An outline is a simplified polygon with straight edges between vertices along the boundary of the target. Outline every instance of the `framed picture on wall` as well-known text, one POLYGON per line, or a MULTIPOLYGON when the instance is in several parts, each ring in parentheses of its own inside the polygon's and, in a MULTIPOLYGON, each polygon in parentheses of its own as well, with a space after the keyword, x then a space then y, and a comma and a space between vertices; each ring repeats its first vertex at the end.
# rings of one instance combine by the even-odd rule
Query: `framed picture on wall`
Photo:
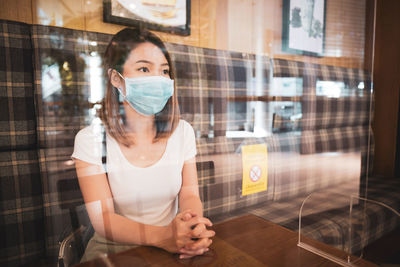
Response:
POLYGON ((317 56, 323 56, 324 52, 325 34, 325 24, 326 0, 283 0, 282 31, 282 51, 290 53, 317 56))
POLYGON ((182 35, 190 35, 190 0, 103 0, 103 16, 105 22, 113 23, 122 25, 139 27, 151 30, 162 31, 182 35))

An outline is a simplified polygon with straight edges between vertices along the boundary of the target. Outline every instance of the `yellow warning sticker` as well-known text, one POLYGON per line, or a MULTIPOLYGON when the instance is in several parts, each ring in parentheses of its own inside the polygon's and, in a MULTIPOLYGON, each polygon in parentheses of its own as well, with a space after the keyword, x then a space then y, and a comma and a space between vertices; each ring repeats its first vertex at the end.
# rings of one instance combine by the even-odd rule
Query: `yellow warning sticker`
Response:
POLYGON ((266 144, 258 144, 252 145, 242 146, 242 160, 243 172, 242 191, 242 195, 247 195, 267 190, 268 177, 268 173, 267 148, 266 144))

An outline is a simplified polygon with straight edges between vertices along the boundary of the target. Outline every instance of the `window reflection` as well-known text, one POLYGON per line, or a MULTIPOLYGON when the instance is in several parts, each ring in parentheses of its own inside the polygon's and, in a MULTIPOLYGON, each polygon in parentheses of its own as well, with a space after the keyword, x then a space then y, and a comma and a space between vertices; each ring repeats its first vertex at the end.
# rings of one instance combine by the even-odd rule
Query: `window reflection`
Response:
POLYGON ((101 59, 97 52, 92 52, 92 53, 88 58, 89 64, 89 68, 90 90, 89 101, 93 103, 101 100, 103 96, 104 92, 102 77, 103 73, 101 65, 101 59))
POLYGON ((349 88, 345 88, 345 86, 344 82, 324 81, 319 81, 318 79, 316 87, 316 95, 319 96, 325 96, 333 98, 338 98, 342 96, 349 96, 350 91, 349 88))
POLYGON ((277 101, 270 103, 270 107, 273 111, 272 116, 272 132, 276 133, 279 132, 283 132, 300 130, 300 123, 302 116, 301 103, 291 102, 288 101, 276 102, 277 101))
MULTIPOLYGON (((295 101, 274 101, 269 103, 269 112, 271 115, 271 132, 275 133, 282 132, 295 131, 300 130, 300 123, 302 116, 302 108, 301 103, 295 101)), ((290 97, 303 96, 303 79, 298 77, 274 77, 270 94, 272 96, 283 97, 287 97, 290 99, 290 97)))
POLYGON ((256 78, 251 78, 248 82, 248 97, 237 98, 232 102, 228 102, 228 130, 226 136, 231 138, 240 137, 264 137, 269 136, 274 133, 300 130, 302 114, 302 106, 299 98, 303 93, 303 79, 298 77, 273 77, 272 84, 268 96, 262 95, 261 83, 256 78))
MULTIPOLYGON (((90 109, 90 119, 94 118, 96 111, 100 106, 99 104, 104 95, 104 91, 103 72, 101 55, 96 51, 92 51, 89 55, 85 55, 85 61, 89 68, 86 68, 85 71, 88 75, 88 79, 90 82, 89 97, 88 99, 91 104, 93 104, 93 108, 90 109)), ((96 42, 92 42, 92 44, 94 43, 96 42)))
POLYGON ((316 95, 319 96, 325 96, 331 98, 349 97, 360 96, 360 97, 364 95, 364 89, 365 87, 364 82, 359 82, 356 86, 352 87, 349 84, 342 81, 329 81, 317 80, 316 87, 316 95))
POLYGON ((49 98, 55 94, 60 92, 61 90, 61 79, 59 70, 59 66, 57 63, 51 64, 50 62, 48 66, 47 64, 42 65, 42 90, 43 98, 46 102, 49 98))
POLYGON ((245 65, 236 69, 243 72, 246 81, 245 88, 235 88, 234 95, 232 98, 228 99, 227 110, 227 127, 226 136, 229 138, 256 137, 265 137, 271 134, 268 120, 269 121, 266 98, 269 86, 268 79, 268 68, 269 60, 265 57, 259 55, 255 55, 252 57, 244 55, 247 59, 240 64, 245 65))
POLYGON ((272 81, 273 81, 272 86, 270 93, 271 96, 301 96, 303 93, 303 79, 298 77, 274 77, 272 81))
POLYGON ((225 135, 229 138, 254 137, 264 137, 270 135, 271 132, 268 129, 266 118, 268 117, 268 113, 265 107, 268 104, 260 101, 248 101, 246 102, 240 102, 230 103, 228 106, 228 116, 230 119, 228 122, 228 129, 225 135))

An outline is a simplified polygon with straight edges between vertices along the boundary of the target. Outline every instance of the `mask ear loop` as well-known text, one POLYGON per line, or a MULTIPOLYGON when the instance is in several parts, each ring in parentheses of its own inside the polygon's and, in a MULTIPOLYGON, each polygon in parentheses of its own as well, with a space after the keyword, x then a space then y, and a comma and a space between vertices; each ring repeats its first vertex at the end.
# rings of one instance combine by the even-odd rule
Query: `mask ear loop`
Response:
MULTIPOLYGON (((120 96, 122 96, 122 102, 125 101, 126 97, 123 93, 121 88, 114 87, 111 82, 112 88, 119 90, 118 91, 118 93, 116 95, 116 100, 118 104, 119 108, 118 108, 120 115, 121 121, 122 119, 122 124, 125 125, 125 111, 122 104, 120 100, 120 96)), ((112 72, 115 70, 120 77, 125 81, 125 80, 121 74, 116 70, 111 68, 109 68, 107 72, 110 80, 111 81, 112 77, 112 72)))
MULTIPOLYGON (((108 70, 108 74, 110 81, 112 78, 112 72, 115 70, 115 71, 125 83, 125 79, 117 70, 113 69, 109 68, 108 70)), ((123 97, 125 100, 126 98, 125 94, 123 94, 122 89, 122 87, 114 87, 114 86, 112 87, 116 88, 123 97)))
MULTIPOLYGON (((126 99, 126 95, 124 93, 123 95, 122 88, 122 87, 119 88, 117 88, 121 95, 122 95, 124 99, 126 99)), ((117 73, 124 82, 125 84, 125 78, 117 71, 116 70, 117 73)), ((122 86, 122 84, 120 85, 122 86)))

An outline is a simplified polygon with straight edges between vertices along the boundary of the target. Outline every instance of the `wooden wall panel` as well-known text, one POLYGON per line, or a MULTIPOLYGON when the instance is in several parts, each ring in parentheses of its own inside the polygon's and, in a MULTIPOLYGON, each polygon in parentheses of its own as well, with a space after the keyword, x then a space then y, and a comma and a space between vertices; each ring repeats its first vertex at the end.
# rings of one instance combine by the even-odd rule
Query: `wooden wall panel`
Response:
POLYGON ((216 32, 217 18, 222 14, 217 14, 217 7, 218 3, 223 1, 209 0, 201 0, 201 7, 198 8, 199 12, 199 41, 198 46, 205 47, 216 48, 216 36, 217 36, 216 32))
POLYGON ((56 1, 52 0, 35 0, 35 4, 33 7, 33 12, 37 15, 35 15, 33 23, 36 24, 50 25, 63 27, 75 29, 85 29, 85 23, 84 0, 60 0, 56 1))
POLYGON ((82 0, 84 4, 85 22, 85 26, 84 30, 113 34, 124 28, 124 26, 113 24, 103 22, 103 0, 82 0))
POLYGON ((217 1, 216 12, 217 16, 216 17, 215 24, 216 22, 215 29, 216 33, 215 40, 216 49, 227 50, 228 48, 228 34, 226 29, 228 28, 228 11, 227 13, 228 7, 228 0, 219 0, 221 1, 217 1))
POLYGON ((31 24, 32 22, 33 24, 32 11, 32 0, 0 0, 0 19, 10 20, 22 22, 31 24))
POLYGON ((348 59, 350 64, 354 65, 354 67, 362 68, 363 64, 365 40, 365 36, 366 0, 327 0, 326 25, 325 54, 330 57, 342 57, 348 59))
POLYGON ((228 43, 227 45, 229 50, 237 51, 242 52, 253 52, 254 50, 252 38, 253 24, 252 0, 229 0, 228 3, 227 13, 228 19, 228 27, 226 31, 228 35, 228 43))
MULTIPOLYGON (((358 68, 364 66, 366 0, 327 0, 326 57, 318 58, 287 54, 281 52, 282 10, 282 0, 191 0, 191 35, 187 37, 160 32, 156 32, 164 41, 210 48, 225 49, 247 53, 258 53, 272 56, 278 58, 284 58, 326 64, 358 68)), ((0 11, 0 19, 16 20, 24 22, 58 26, 75 29, 108 33, 113 34, 120 30, 123 26, 103 22, 103 0, 0 0, 3 7, 0 11)))

